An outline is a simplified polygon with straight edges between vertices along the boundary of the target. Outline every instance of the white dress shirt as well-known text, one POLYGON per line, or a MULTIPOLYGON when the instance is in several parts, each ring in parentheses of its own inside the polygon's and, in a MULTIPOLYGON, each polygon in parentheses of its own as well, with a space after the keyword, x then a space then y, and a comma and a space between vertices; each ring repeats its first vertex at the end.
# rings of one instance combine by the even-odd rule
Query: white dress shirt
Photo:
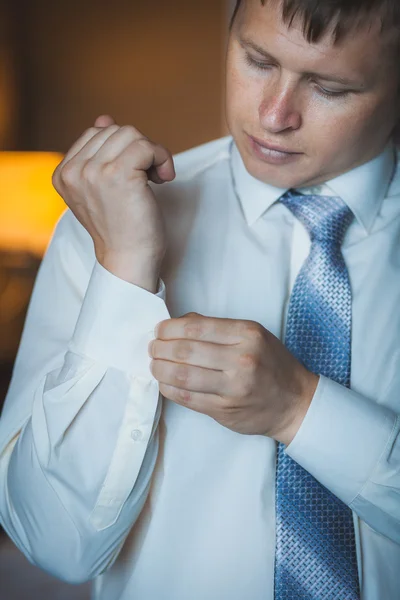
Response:
MULTIPOLYGON (((166 219, 169 243, 158 296, 114 277, 96 262, 91 238, 69 211, 62 217, 43 262, 34 291, 13 378, 0 424, 0 513, 8 534, 31 561, 66 581, 79 582, 94 578, 95 600, 273 600, 275 539, 275 442, 267 437, 242 435, 226 429, 211 418, 165 400, 159 401, 158 385, 149 371, 148 344, 159 321, 194 311, 208 316, 256 321, 282 339, 289 297, 296 277, 311 247, 307 232, 278 199, 284 191, 262 183, 249 175, 231 138, 224 138, 176 156, 177 180, 156 188, 166 219)), ((384 153, 371 162, 333 180, 315 192, 340 195, 356 215, 343 245, 353 293, 352 391, 322 377, 310 409, 287 453, 353 509, 363 600, 395 600, 400 597, 400 181, 394 147, 388 146, 384 153)))

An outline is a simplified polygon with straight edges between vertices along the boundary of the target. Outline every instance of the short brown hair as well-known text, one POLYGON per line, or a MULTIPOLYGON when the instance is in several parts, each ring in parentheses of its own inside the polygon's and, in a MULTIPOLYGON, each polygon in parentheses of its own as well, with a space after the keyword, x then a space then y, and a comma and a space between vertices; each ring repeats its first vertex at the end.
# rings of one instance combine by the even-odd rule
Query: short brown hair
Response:
MULTIPOLYGON (((308 42, 316 44, 328 31, 332 30, 334 41, 338 42, 352 29, 372 22, 377 16, 380 20, 382 30, 391 28, 400 29, 400 0, 280 0, 282 7, 282 15, 284 22, 290 27, 297 18, 302 21, 304 35, 308 42)), ((233 23, 242 0, 237 0, 231 23, 233 23)), ((263 5, 271 0, 260 0, 263 5)))

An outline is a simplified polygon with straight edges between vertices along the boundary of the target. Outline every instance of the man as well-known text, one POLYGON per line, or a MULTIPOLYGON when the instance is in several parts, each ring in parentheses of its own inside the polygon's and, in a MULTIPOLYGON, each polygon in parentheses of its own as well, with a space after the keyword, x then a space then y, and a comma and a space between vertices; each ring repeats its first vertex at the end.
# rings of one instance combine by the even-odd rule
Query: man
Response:
POLYGON ((337 0, 332 4, 303 0, 241 0, 232 23, 227 60, 227 117, 232 136, 171 158, 170 153, 131 127, 119 127, 104 115, 74 145, 54 174, 54 183, 71 209, 61 220, 39 274, 1 426, 1 513, 8 533, 30 560, 70 583, 94 579, 94 598, 152 600, 393 600, 399 596, 400 532, 400 178, 393 138, 398 119, 400 9, 396 0, 337 0))

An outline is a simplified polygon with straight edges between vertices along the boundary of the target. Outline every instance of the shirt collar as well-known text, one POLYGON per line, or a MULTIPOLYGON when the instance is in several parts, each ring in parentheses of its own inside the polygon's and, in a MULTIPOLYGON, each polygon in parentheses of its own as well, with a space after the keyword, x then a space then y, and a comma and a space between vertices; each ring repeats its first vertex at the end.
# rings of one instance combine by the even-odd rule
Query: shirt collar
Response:
MULTIPOLYGON (((395 155, 393 143, 389 143, 381 154, 372 160, 325 183, 333 192, 344 200, 366 232, 370 231, 386 195, 393 175, 395 164, 395 155)), ((244 165, 236 145, 232 142, 232 167, 235 187, 247 222, 251 227, 288 189, 278 188, 260 181, 249 174, 244 165)))
POLYGON ((287 190, 274 187, 255 178, 249 174, 245 167, 235 143, 233 141, 232 148, 231 159, 233 178, 236 191, 240 201, 244 215, 249 226, 252 226, 287 190))

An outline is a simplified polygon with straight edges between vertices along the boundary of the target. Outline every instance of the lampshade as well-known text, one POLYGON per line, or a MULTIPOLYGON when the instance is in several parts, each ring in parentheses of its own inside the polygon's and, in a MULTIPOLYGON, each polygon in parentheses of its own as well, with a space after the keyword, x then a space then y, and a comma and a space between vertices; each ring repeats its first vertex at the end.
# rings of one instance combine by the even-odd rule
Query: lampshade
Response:
POLYGON ((26 251, 42 257, 47 246, 56 223, 66 207, 62 199, 53 188, 51 178, 55 168, 63 158, 62 154, 42 152, 0 152, 0 250, 13 251, 26 251))

